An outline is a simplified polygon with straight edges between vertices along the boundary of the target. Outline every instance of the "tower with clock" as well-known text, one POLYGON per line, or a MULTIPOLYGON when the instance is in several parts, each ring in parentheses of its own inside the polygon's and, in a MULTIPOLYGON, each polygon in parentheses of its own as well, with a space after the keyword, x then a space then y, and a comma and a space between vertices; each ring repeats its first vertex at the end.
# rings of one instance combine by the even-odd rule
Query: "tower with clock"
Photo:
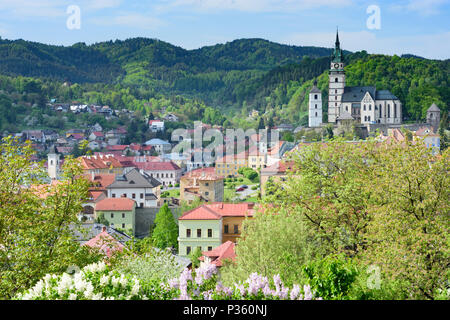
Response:
POLYGON ((333 52, 329 74, 329 81, 328 122, 336 122, 336 118, 339 116, 340 110, 340 105, 342 101, 342 95, 344 94, 345 84, 345 73, 344 68, 345 64, 344 62, 342 50, 340 47, 339 36, 337 31, 336 38, 335 47, 333 52))

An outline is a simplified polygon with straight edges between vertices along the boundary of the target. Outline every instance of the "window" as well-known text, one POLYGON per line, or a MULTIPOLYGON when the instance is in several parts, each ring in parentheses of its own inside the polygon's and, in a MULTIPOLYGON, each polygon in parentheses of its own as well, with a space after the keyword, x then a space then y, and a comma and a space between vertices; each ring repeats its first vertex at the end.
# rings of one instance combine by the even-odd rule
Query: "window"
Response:
POLYGON ((317 117, 317 112, 315 112, 315 116, 317 117))
POLYGON ((317 109, 317 104, 315 104, 315 109, 317 109))
POLYGON ((114 213, 111 213, 111 218, 114 218, 114 213))
POLYGON ((132 199, 135 199, 136 198, 136 194, 134 192, 132 195, 132 199))
POLYGON ((224 225, 224 233, 227 234, 229 233, 229 229, 228 225, 224 225))
POLYGON ((122 223, 122 229, 125 229, 125 225, 126 224, 122 223))
POLYGON ((186 237, 189 238, 191 237, 191 229, 186 229, 186 237))
MULTIPOLYGON (((397 118, 397 106, 398 105, 394 104, 394 118, 397 118)), ((432 114, 431 115, 432 117, 432 114)))
POLYGON ((239 230, 238 225, 234 225, 234 233, 237 234, 239 233, 239 230))
POLYGON ((371 111, 371 105, 369 103, 368 110, 371 111))
POLYGON ((316 100, 318 99, 318 95, 316 93, 314 96, 315 101, 316 100))
POLYGON ((335 78, 335 82, 337 83, 338 82, 338 78, 335 78))
POLYGON ((390 106, 388 103, 387 108, 387 117, 390 118, 390 106))
POLYGON ((112 196, 112 198, 116 198, 116 194, 113 193, 112 196))
POLYGON ((205 192, 205 195, 208 196, 209 194, 209 192, 205 192))
POLYGON ((208 248, 208 251, 211 251, 212 249, 212 247, 210 245, 208 248))
POLYGON ((186 255, 189 255, 191 251, 191 247, 189 246, 187 246, 186 249, 186 255))
POLYGON ((337 94, 337 90, 335 90, 336 95, 337 94))
POLYGON ((201 229, 197 229, 197 237, 200 238, 201 238, 202 234, 201 229))
POLYGON ((209 186, 209 183, 205 183, 205 186, 209 186))
POLYGON ((140 199, 143 199, 144 198, 144 194, 142 193, 140 193, 140 199))
POLYGON ((212 229, 208 229, 208 237, 211 238, 212 236, 212 229))
POLYGON ((366 111, 366 105, 364 103, 363 110, 366 111))
POLYGON ((122 213, 122 218, 125 218, 125 213, 122 213))

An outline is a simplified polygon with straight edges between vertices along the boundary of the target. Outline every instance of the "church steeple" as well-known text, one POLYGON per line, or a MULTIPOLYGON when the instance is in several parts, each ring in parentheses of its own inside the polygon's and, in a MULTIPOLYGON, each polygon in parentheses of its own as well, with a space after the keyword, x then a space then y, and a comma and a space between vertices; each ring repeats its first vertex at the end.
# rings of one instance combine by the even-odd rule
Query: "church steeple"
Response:
POLYGON ((337 29, 336 35, 336 39, 335 46, 332 57, 332 62, 340 63, 343 62, 343 55, 342 50, 340 47, 340 43, 339 38, 338 31, 337 29))

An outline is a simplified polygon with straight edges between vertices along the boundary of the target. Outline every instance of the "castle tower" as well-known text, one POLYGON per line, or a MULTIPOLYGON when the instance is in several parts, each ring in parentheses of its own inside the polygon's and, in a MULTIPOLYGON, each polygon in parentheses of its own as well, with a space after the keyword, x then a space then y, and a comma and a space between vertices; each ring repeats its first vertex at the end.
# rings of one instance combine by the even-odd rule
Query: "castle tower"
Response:
POLYGON ((317 87, 317 81, 315 81, 313 86, 309 94, 309 119, 308 123, 309 127, 319 127, 322 123, 322 96, 321 92, 317 87))
POLYGON ((339 37, 337 31, 336 37, 335 48, 333 52, 331 64, 329 72, 329 83, 328 118, 328 122, 335 123, 337 118, 340 113, 340 107, 342 100, 342 96, 344 92, 345 84, 345 79, 344 62, 342 50, 340 47, 339 37))
POLYGON ((427 124, 431 125, 435 133, 437 132, 440 124, 440 110, 434 102, 427 111, 427 124))
POLYGON ((60 156, 56 152, 54 146, 50 149, 48 156, 48 173, 49 177, 53 180, 58 179, 59 175, 60 160, 60 156))

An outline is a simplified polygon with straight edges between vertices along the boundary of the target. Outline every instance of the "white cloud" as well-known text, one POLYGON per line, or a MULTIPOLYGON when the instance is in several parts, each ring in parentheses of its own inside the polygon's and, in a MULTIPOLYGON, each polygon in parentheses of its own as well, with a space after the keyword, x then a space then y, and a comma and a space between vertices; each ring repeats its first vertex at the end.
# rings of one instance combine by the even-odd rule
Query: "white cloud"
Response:
MULTIPOLYGON (((446 32, 433 34, 402 36, 382 37, 373 32, 362 30, 364 31, 348 32, 339 31, 339 36, 341 44, 341 48, 351 51, 358 51, 365 50, 369 53, 374 53, 394 55, 395 54, 400 55, 409 53, 432 59, 449 59, 450 45, 450 32, 446 32)), ((293 45, 306 46, 317 46, 330 48, 334 46, 335 36, 335 32, 328 32, 326 33, 300 33, 292 34, 284 39, 280 40, 280 42, 293 45)))
POLYGON ((108 26, 119 26, 135 28, 144 29, 155 29, 165 24, 162 20, 158 19, 158 18, 143 14, 131 13, 123 13, 116 16, 110 17, 102 17, 91 19, 92 22, 99 25, 108 26))
POLYGON ((352 4, 352 0, 169 0, 158 6, 158 10, 168 10, 179 7, 190 8, 200 11, 206 12, 213 11, 228 10, 250 12, 289 12, 326 6, 346 6, 352 4))
POLYGON ((424 16, 428 16, 438 14, 440 13, 440 7, 444 4, 449 2, 446 0, 410 0, 406 3, 402 4, 395 4, 390 6, 390 8, 396 11, 403 11, 416 12, 424 16))

